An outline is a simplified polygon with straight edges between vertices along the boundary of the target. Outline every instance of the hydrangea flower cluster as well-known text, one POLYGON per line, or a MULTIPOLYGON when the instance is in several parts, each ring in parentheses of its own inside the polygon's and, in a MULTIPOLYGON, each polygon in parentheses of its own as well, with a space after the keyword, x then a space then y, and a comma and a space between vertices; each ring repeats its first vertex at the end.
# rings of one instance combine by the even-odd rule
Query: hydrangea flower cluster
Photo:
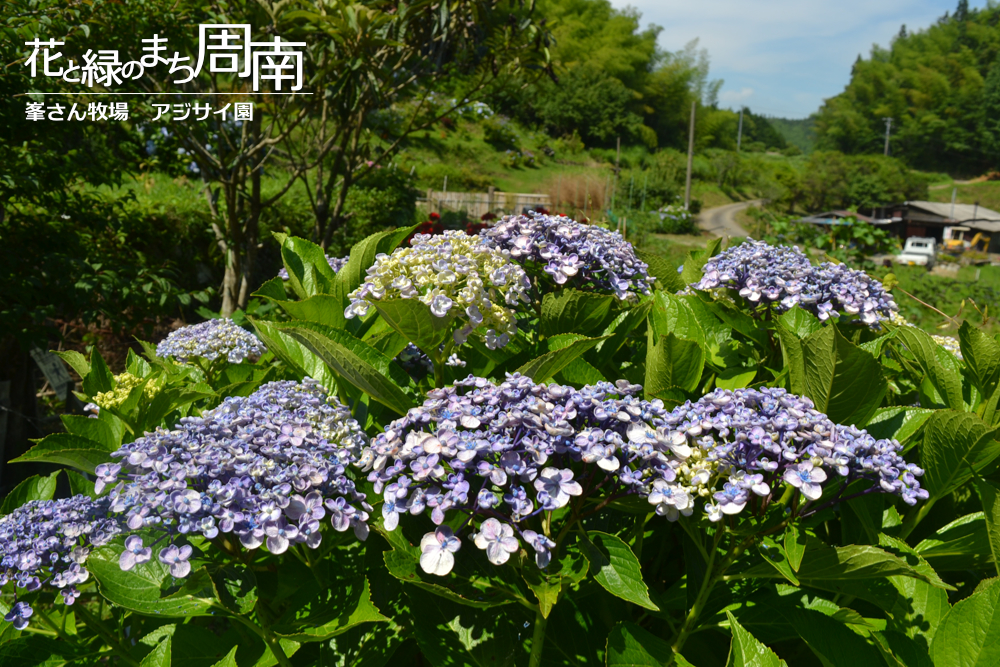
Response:
POLYGON ((157 345, 157 355, 161 357, 174 357, 178 362, 186 363, 195 358, 203 358, 209 361, 224 357, 231 363, 240 363, 247 359, 252 361, 264 354, 266 348, 256 336, 236 325, 230 318, 209 320, 195 325, 186 326, 172 332, 157 345))
POLYGON ((543 512, 566 507, 575 498, 600 492, 606 499, 638 494, 670 521, 692 514, 701 498, 703 511, 712 522, 742 511, 754 496, 769 497, 781 483, 797 488, 805 500, 802 511, 821 498, 828 480, 840 477, 839 495, 854 480, 871 480, 863 492, 894 492, 910 505, 929 496, 916 479, 924 472, 901 458, 899 442, 876 439, 861 429, 835 425, 810 402, 780 389, 719 390, 668 412, 660 400, 644 401, 634 395, 642 388, 622 381, 583 387, 538 384, 515 373, 499 386, 473 375, 452 387, 430 391, 427 400, 375 438, 363 461, 370 466, 369 480, 383 497, 382 513, 386 530, 395 530, 402 515, 428 512, 438 528, 421 540, 421 566, 427 573, 448 574, 463 543, 444 522, 450 512, 465 512, 468 524, 479 517, 471 538, 495 565, 504 563, 526 543, 540 568, 548 565, 555 544, 536 517, 543 512))
POLYGON ((622 238, 621 234, 575 221, 565 216, 530 213, 526 215, 506 216, 493 226, 482 231, 481 235, 496 247, 508 252, 512 259, 526 267, 536 267, 549 276, 558 285, 569 285, 583 289, 595 289, 613 292, 621 300, 636 300, 639 295, 649 294, 652 281, 648 275, 648 266, 637 258, 633 246, 622 238))
POLYGON ((814 267, 797 247, 772 246, 764 242, 749 239, 745 243, 729 249, 710 259, 704 266, 701 280, 691 285, 693 289, 706 291, 721 288, 737 290, 740 296, 755 306, 762 305, 781 313, 797 305, 816 314, 821 321, 852 315, 871 327, 890 317, 898 308, 891 294, 885 291, 881 283, 864 273, 841 264, 826 262, 814 267))
POLYGON ((676 444, 669 459, 673 479, 653 482, 648 502, 658 504, 657 512, 676 519, 676 513, 691 514, 696 498, 705 498, 704 511, 712 522, 742 511, 754 496, 770 496, 782 482, 796 488, 808 503, 821 499, 828 482, 840 479, 835 497, 854 481, 865 480, 872 482, 862 493, 881 492, 899 495, 909 506, 929 497, 917 479, 924 471, 901 458, 902 445, 895 440, 875 438, 864 430, 836 424, 814 408, 812 401, 778 388, 719 390, 674 409, 654 432, 646 432, 645 442, 654 447, 662 430, 669 434, 670 441, 676 444))
MULTIPOLYGON (((76 586, 90 578, 84 564, 92 548, 106 544, 124 529, 118 520, 108 516, 109 499, 93 500, 87 496, 79 495, 66 499, 28 502, 8 515, 0 517, 0 587, 13 580, 18 591, 32 592, 46 586, 58 589, 66 605, 72 605, 80 594, 76 586)), ((3 618, 20 631, 27 626, 34 611, 26 601, 17 601, 3 618)))
MULTIPOLYGON (((112 455, 122 462, 97 466, 96 491, 113 486, 109 495, 111 512, 120 513, 132 532, 145 528, 161 532, 168 545, 159 551, 159 558, 177 578, 188 574, 191 547, 179 543, 184 536, 198 534, 210 539, 229 533, 249 550, 265 544, 270 552, 279 555, 298 542, 315 549, 321 542, 320 521, 328 516, 337 532, 352 527, 359 540, 368 536, 368 504, 345 473, 345 467, 357 461, 367 441, 348 409, 311 379, 299 384, 287 381, 267 383, 248 397, 232 397, 198 417, 184 418, 175 430, 160 429, 122 447, 112 455)), ((120 564, 124 571, 152 558, 152 548, 135 534, 128 539, 120 564)))
POLYGON ((365 460, 372 468, 368 478, 383 497, 382 513, 387 530, 395 530, 401 515, 429 512, 438 529, 423 538, 421 563, 425 571, 446 575, 462 542, 443 524, 447 514, 458 510, 483 519, 473 540, 496 565, 507 561, 523 541, 533 549, 539 567, 547 566, 555 542, 540 531, 539 514, 567 506, 573 498, 606 486, 609 492, 634 493, 656 480, 669 481, 674 478, 664 454, 672 446, 634 448, 630 434, 637 428, 645 434, 649 423, 663 420, 667 414, 661 401, 646 402, 631 395, 642 388, 622 381, 617 386, 607 382, 578 389, 568 386, 536 384, 529 378, 514 373, 498 386, 485 379, 470 376, 451 387, 431 391, 423 405, 393 423, 374 440, 365 460))
MULTIPOLYGON (((144 378, 140 378, 130 373, 126 372, 114 377, 116 385, 113 390, 99 393, 93 398, 99 413, 99 408, 116 408, 126 401, 131 392, 143 382, 144 378)), ((143 395, 146 400, 151 400, 161 391, 163 384, 162 380, 155 378, 146 383, 143 389, 143 395)))
MULTIPOLYGON (((931 337, 936 343, 960 360, 964 360, 961 349, 959 340, 952 336, 933 335, 932 333, 931 337)), ((900 313, 893 313, 889 321, 899 326, 906 326, 915 327, 909 322, 900 313)))
POLYGON ((511 262, 505 254, 485 243, 480 238, 449 230, 440 235, 417 234, 413 239, 411 247, 399 247, 390 255, 380 254, 369 270, 365 282, 349 295, 351 303, 345 310, 345 317, 366 316, 374 301, 393 299, 417 299, 426 304, 435 317, 444 317, 453 312, 461 326, 453 332, 454 341, 461 346, 475 330, 483 330, 484 343, 491 349, 503 347, 517 331, 516 316, 511 307, 528 300, 527 293, 530 283, 522 268, 511 262))
MULTIPOLYGON (((331 269, 336 273, 340 271, 349 261, 349 256, 337 258, 326 255, 325 258, 331 269)), ((288 281, 290 277, 286 268, 282 266, 277 275, 284 281, 288 281)))

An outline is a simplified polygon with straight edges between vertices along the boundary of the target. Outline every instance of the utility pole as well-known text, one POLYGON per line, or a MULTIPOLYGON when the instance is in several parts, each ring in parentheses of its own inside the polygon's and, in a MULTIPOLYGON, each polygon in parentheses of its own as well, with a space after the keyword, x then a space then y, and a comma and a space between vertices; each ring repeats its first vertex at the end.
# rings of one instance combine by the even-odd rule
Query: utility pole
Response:
POLYGON ((684 206, 685 210, 689 210, 690 204, 692 170, 693 164, 693 152, 694 138, 695 120, 696 102, 692 101, 690 118, 689 139, 687 162, 686 182, 685 191, 685 199, 684 206))
POLYGON ((954 222, 954 209, 956 201, 957 191, 957 187, 953 187, 953 191, 951 199, 951 208, 949 217, 951 222, 954 222))
POLYGON ((741 106, 739 118, 738 132, 737 145, 737 152, 740 152, 741 148, 741 140, 743 120, 743 114, 744 110, 741 106))
POLYGON ((883 118, 886 124, 886 132, 884 150, 884 155, 887 156, 889 155, 889 143, 891 126, 894 118, 888 117, 883 118))

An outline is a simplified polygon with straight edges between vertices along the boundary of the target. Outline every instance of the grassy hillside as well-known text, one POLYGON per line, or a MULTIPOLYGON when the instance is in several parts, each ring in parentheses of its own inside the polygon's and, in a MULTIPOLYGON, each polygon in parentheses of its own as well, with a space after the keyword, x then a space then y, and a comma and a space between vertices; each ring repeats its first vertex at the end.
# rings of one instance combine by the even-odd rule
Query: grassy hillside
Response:
POLYGON ((982 206, 1000 212, 1000 181, 984 181, 980 182, 963 184, 955 183, 949 185, 933 187, 929 193, 930 201, 943 202, 951 202, 953 188, 957 189, 956 196, 956 203, 973 205, 978 202, 982 206))
POLYGON ((804 153, 808 154, 814 149, 816 140, 813 121, 809 118, 803 119, 788 119, 772 117, 767 118, 770 123, 784 138, 786 142, 798 148, 804 153))

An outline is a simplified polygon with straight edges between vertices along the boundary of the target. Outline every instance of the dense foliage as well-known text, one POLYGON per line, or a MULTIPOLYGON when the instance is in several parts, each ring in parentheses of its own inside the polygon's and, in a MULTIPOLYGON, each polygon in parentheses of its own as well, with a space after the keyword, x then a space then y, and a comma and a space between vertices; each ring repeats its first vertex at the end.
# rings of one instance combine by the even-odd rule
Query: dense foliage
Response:
POLYGON ((895 315, 897 306, 881 283, 839 264, 813 265, 795 250, 752 241, 723 251, 716 240, 675 267, 655 257, 638 258, 622 237, 557 216, 534 215, 500 219, 479 232, 413 236, 413 227, 374 233, 337 261, 309 240, 278 234, 285 272, 264 284, 248 332, 227 321, 199 324, 128 358, 124 373, 113 375, 99 354, 60 353, 80 376, 91 417, 65 416, 66 432, 46 437, 18 461, 61 466, 16 487, 0 505, 0 660, 18 664, 248 665, 343 664, 679 665, 880 664, 972 665, 1000 639, 992 626, 971 632, 975 619, 994 610, 1000 479, 996 479, 1000 343, 966 322, 958 333, 959 357, 895 315), (486 313, 506 322, 502 342, 486 313))
POLYGON ((926 30, 908 32, 905 25, 888 48, 875 46, 867 60, 859 57, 852 69, 850 82, 842 93, 827 100, 814 118, 818 147, 853 153, 882 153, 886 128, 883 118, 892 117, 891 153, 922 169, 974 174, 998 166, 996 119, 1000 78, 996 63, 1000 49, 999 7, 969 8, 967 0, 960 0, 956 12, 946 14, 926 30))

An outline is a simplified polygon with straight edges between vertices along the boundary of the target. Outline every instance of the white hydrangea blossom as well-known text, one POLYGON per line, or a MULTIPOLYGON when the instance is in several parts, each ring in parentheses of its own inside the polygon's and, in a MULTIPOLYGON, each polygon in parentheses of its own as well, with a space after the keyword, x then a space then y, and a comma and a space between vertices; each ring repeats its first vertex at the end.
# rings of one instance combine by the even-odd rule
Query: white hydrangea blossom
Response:
POLYGON ((347 318, 366 316, 374 301, 397 299, 417 299, 428 306, 435 317, 444 317, 455 311, 460 325, 452 334, 456 343, 462 345, 471 333, 478 330, 489 349, 504 347, 517 331, 516 316, 512 309, 519 301, 528 302, 527 291, 530 284, 524 269, 510 261, 509 254, 489 246, 478 237, 450 230, 438 235, 415 235, 409 247, 397 248, 391 255, 379 254, 370 268, 365 282, 348 296, 351 302, 344 312, 347 318))

